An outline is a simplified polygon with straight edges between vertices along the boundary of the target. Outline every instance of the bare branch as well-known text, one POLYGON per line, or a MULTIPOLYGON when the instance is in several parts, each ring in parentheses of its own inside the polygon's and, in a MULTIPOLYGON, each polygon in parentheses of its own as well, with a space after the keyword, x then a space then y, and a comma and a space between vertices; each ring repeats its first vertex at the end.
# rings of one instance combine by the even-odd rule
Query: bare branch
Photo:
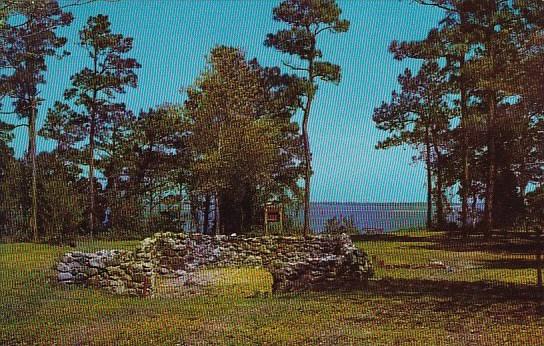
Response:
MULTIPOLYGON (((70 7, 81 6, 100 1, 113 2, 117 2, 121 0, 77 0, 73 2, 59 7, 61 9, 69 8, 70 7)), ((48 30, 56 28, 56 26, 50 26, 52 27, 45 28, 43 31, 34 33, 28 35, 22 36, 23 38, 32 36, 48 30)), ((28 24, 30 22, 28 21, 23 22, 23 23, 11 26, 13 28, 17 28, 22 27, 28 24)), ((7 37, 5 34, 4 35, 0 35, 0 37, 7 37)))
POLYGON ((319 35, 320 33, 324 31, 331 30, 333 29, 333 26, 328 26, 324 27, 315 31, 315 35, 319 35))
POLYGON ((309 69, 307 68, 300 67, 292 65, 284 61, 282 61, 283 65, 284 65, 289 68, 296 71, 304 71, 309 72, 309 69))
POLYGON ((453 12, 458 12, 460 11, 454 8, 450 7, 449 7, 443 4, 438 3, 429 1, 427 0, 413 0, 417 3, 422 5, 436 7, 442 9, 446 11, 453 12))

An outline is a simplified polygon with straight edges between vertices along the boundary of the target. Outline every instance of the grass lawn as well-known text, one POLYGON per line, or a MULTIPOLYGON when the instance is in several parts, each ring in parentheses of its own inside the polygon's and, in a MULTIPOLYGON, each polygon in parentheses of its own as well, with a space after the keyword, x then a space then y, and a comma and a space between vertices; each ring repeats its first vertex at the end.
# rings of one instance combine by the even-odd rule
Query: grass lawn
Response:
MULTIPOLYGON (((535 273, 533 260, 523 242, 491 242, 475 246, 476 240, 449 240, 440 234, 424 232, 399 232, 394 235, 361 242, 360 246, 375 259, 376 277, 365 290, 351 292, 330 292, 271 295, 271 276, 262 269, 212 269, 205 275, 215 278, 214 284, 199 290, 173 293, 165 289, 161 297, 144 299, 114 296, 92 289, 59 287, 54 284, 53 266, 59 255, 74 249, 52 246, 28 244, 0 244, 0 344, 78 345, 96 344, 157 345, 239 345, 277 344, 420 345, 544 345, 544 319, 534 298, 535 273)), ((90 251, 105 248, 134 248, 138 242, 87 242, 79 245, 77 250, 90 251)))

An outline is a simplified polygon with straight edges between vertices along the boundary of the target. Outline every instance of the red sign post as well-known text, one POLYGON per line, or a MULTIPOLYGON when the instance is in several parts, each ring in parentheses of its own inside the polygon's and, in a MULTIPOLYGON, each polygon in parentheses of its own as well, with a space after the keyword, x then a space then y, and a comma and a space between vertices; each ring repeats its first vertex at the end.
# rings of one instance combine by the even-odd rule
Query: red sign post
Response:
POLYGON ((268 235, 269 231, 269 224, 271 223, 275 223, 279 222, 280 224, 280 228, 283 229, 283 206, 280 204, 277 204, 269 203, 265 205, 264 224, 265 228, 265 234, 268 235))

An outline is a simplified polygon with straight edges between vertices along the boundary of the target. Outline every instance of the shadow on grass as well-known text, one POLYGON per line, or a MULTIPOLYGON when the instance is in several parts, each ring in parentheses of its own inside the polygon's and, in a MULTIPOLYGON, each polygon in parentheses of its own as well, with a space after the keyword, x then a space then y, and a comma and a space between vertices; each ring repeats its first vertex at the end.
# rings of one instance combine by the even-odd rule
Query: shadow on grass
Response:
POLYGON ((478 261, 482 266, 487 269, 534 269, 538 267, 538 262, 534 259, 502 259, 500 260, 484 260, 478 261))
MULTIPOLYGON (((537 238, 534 234, 517 232, 519 233, 496 233, 491 237, 487 238, 482 235, 471 235, 465 236, 458 234, 450 234, 438 233, 435 235, 418 237, 418 236, 388 234, 365 236, 356 236, 356 241, 367 242, 372 242, 374 241, 406 243, 408 247, 415 249, 435 250, 461 252, 475 252, 475 251, 492 253, 525 255, 530 254, 535 254, 542 245, 538 245, 537 238)), ((544 243, 544 237, 541 241, 544 243)))
POLYGON ((541 293, 536 286, 520 285, 508 285, 482 281, 476 282, 449 281, 443 280, 407 279, 382 279, 371 283, 367 288, 370 295, 392 299, 400 299, 417 308, 430 308, 437 311, 460 312, 478 312, 500 305, 505 313, 510 312, 514 313, 519 312, 519 317, 544 316, 544 306, 541 293), (417 306, 423 302, 424 306, 417 306))
POLYGON ((408 296, 421 295, 429 295, 438 297, 467 298, 474 297, 480 299, 487 300, 492 299, 535 300, 539 298, 537 287, 533 286, 512 284, 503 284, 485 281, 470 282, 460 281, 417 279, 399 279, 385 278, 370 283, 368 287, 369 292, 384 295, 393 295, 397 296, 402 295, 408 296))
POLYGON ((439 241, 442 237, 439 235, 433 236, 415 236, 403 235, 401 236, 393 234, 380 234, 378 235, 354 235, 350 236, 352 241, 369 242, 386 241, 401 242, 410 243, 433 242, 439 241))

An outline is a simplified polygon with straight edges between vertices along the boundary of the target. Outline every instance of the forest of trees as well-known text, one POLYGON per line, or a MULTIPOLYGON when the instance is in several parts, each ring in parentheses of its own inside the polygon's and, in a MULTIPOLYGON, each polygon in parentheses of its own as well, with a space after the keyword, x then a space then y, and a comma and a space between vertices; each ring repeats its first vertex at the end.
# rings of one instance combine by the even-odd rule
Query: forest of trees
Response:
POLYGON ((397 78, 402 89, 393 92, 391 99, 375 109, 373 119, 378 127, 390 135, 376 146, 381 149, 405 145, 417 148, 421 154, 416 159, 424 161, 427 169, 428 203, 427 228, 445 229, 451 200, 449 192, 455 193, 461 205, 460 224, 465 231, 475 227, 487 235, 493 230, 520 227, 535 220, 538 200, 543 193, 544 141, 544 2, 537 0, 416 0, 420 5, 436 7, 445 13, 439 25, 431 30, 425 40, 410 42, 392 42, 389 48, 395 59, 418 59, 422 64, 418 71, 407 70, 397 78))
MULTIPOLYGON (((45 77, 50 59, 65 59, 67 39, 59 35, 59 29, 73 24, 70 9, 93 1, 62 1, 0 0, 0 236, 7 239, 62 242, 77 235, 135 237, 155 231, 180 230, 188 223, 202 233, 262 232, 263 208, 270 201, 304 206, 303 233, 309 233, 310 183, 313 168, 308 125, 319 83, 340 83, 341 67, 323 58, 327 52, 320 49, 320 36, 347 32, 350 25, 335 0, 284 0, 274 10, 271 17, 284 28, 263 38, 264 45, 295 58, 296 63, 284 62, 282 67, 265 67, 236 47, 217 46, 208 53, 205 69, 186 91, 184 104, 163 104, 144 111, 130 110, 120 99, 138 87, 138 71, 143 68, 130 54, 138 40, 112 31, 108 15, 91 16, 79 31, 78 49, 86 51, 85 67, 71 77, 62 98, 43 114, 41 90, 48 82, 45 77), (16 157, 13 148, 15 128, 24 126, 29 141, 24 157, 16 157), (53 151, 40 151, 36 144, 39 135, 56 143, 53 151), (37 118, 46 118, 44 126, 38 128, 37 118), (303 115, 300 126, 294 119, 296 114, 303 115)), ((443 18, 424 40, 412 42, 392 42, 389 48, 395 59, 420 59, 419 71, 406 70, 398 79, 401 90, 393 92, 391 100, 377 107, 372 117, 378 127, 390 135, 376 146, 381 149, 404 145, 416 147, 427 168, 429 228, 444 229, 454 193, 462 205, 459 224, 465 231, 476 226, 483 232, 522 224, 542 206, 544 146, 544 4, 539 0, 416 0, 422 6, 433 6, 443 11, 443 18)))
MULTIPOLYGON (((327 32, 346 32, 350 23, 340 18, 341 11, 335 1, 312 2, 295 0, 283 1, 274 10, 273 19, 284 23, 285 28, 262 39, 265 45, 300 58, 301 66, 285 64, 292 73, 284 73, 280 67, 263 67, 237 47, 217 46, 207 55, 207 67, 187 90, 184 104, 163 104, 137 114, 123 103, 120 96, 138 87, 138 72, 142 67, 130 54, 137 40, 112 31, 108 15, 91 16, 79 31, 78 49, 85 50, 87 58, 83 69, 72 75, 61 99, 43 114, 40 88, 47 84, 46 73, 51 58, 63 59, 70 54, 66 49, 67 38, 58 35, 59 28, 70 26, 74 20, 69 7, 82 6, 94 1, 60 1, 1 0, 0 5, 0 110, 0 235, 6 239, 63 242, 77 235, 125 237, 136 237, 159 230, 182 230, 187 224, 203 233, 260 232, 263 227, 263 207, 270 201, 292 204, 304 204, 308 216, 311 168, 308 132, 308 119, 319 81, 339 83, 340 67, 323 60, 317 38, 327 32), (13 149, 14 129, 24 126, 28 137, 28 147, 23 157, 16 157, 13 149), (39 136, 55 142, 54 151, 40 151, 36 144, 39 136), (304 114, 302 131, 293 118, 300 109, 304 114), (38 117, 45 117, 45 124, 38 129, 38 117), (303 178, 306 182, 304 192, 298 185, 303 178)), ((310 232, 307 221, 304 232, 310 232)))

